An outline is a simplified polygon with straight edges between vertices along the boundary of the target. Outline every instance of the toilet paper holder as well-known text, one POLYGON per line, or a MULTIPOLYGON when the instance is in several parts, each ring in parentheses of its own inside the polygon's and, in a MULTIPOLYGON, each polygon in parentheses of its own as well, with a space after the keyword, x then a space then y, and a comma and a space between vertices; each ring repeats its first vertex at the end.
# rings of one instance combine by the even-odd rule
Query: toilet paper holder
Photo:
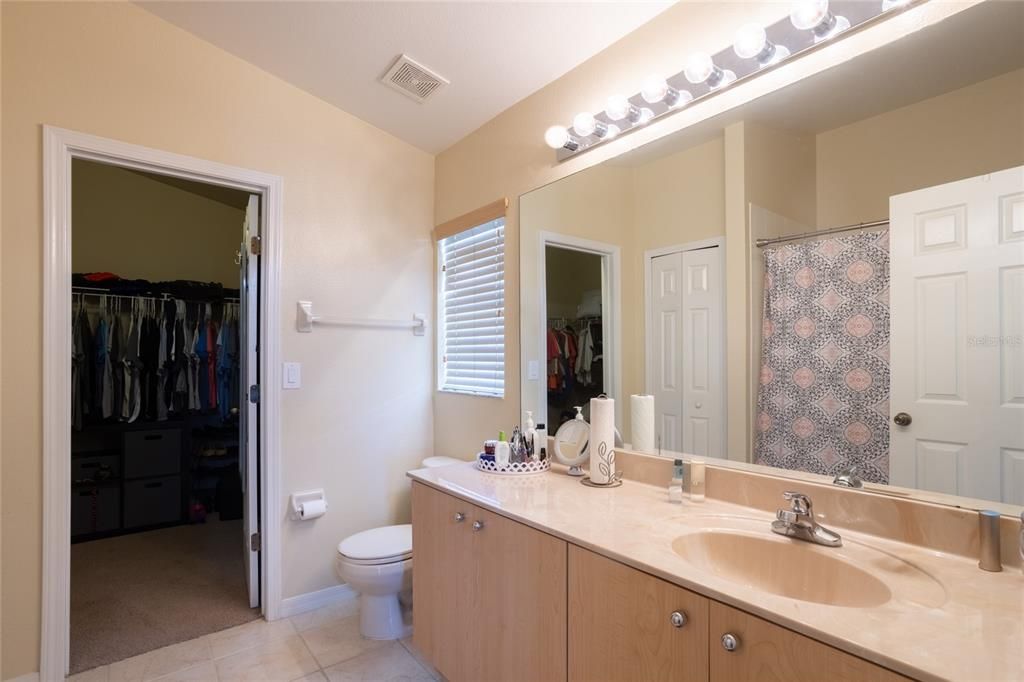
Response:
POLYGON ((326 510, 328 506, 325 499, 325 493, 323 489, 317 489, 306 491, 293 493, 290 497, 291 517, 294 520, 307 520, 321 516, 326 510), (311 514, 304 514, 303 511, 307 506, 318 507, 321 505, 315 503, 322 503, 322 508, 317 513, 311 514))

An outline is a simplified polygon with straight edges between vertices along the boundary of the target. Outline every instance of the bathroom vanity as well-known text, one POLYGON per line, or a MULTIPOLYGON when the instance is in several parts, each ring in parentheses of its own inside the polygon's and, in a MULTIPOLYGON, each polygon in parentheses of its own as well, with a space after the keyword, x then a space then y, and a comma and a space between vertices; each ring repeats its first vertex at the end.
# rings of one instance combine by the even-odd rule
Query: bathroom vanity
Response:
POLYGON ((663 488, 632 481, 615 490, 593 490, 557 473, 514 479, 483 474, 467 465, 412 472, 414 548, 414 641, 432 665, 453 682, 464 680, 784 680, 1024 679, 1024 581, 1017 567, 998 573, 981 572, 970 558, 840 528, 845 543, 839 548, 821 547, 772 534, 767 512, 710 498, 702 503, 670 504, 663 488))

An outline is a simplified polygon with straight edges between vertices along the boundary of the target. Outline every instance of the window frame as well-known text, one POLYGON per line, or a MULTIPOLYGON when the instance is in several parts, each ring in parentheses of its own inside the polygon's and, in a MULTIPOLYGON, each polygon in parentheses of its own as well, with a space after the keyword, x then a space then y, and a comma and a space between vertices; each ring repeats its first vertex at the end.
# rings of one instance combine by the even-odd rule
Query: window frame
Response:
POLYGON ((506 393, 507 371, 507 273, 506 269, 507 225, 505 211, 507 204, 503 199, 500 213, 484 219, 486 207, 447 224, 435 232, 436 283, 435 290, 437 309, 436 342, 437 346, 436 371, 436 390, 440 393, 485 398, 504 399, 506 393), (449 384, 446 367, 447 345, 448 340, 446 318, 447 273, 445 259, 446 241, 496 222, 501 224, 492 228, 500 231, 501 257, 501 334, 501 388, 497 390, 482 388, 455 387, 449 384))

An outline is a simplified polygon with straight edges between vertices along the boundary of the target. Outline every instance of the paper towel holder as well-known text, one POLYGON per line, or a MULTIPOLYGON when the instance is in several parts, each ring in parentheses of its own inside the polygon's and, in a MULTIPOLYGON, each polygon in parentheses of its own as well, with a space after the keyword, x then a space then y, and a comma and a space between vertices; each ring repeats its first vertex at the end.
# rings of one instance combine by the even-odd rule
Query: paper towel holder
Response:
POLYGON ((325 500, 325 493, 323 489, 316 489, 302 492, 293 493, 290 497, 291 518, 294 520, 305 520, 301 512, 303 504, 316 501, 323 501, 325 510, 328 506, 325 500))

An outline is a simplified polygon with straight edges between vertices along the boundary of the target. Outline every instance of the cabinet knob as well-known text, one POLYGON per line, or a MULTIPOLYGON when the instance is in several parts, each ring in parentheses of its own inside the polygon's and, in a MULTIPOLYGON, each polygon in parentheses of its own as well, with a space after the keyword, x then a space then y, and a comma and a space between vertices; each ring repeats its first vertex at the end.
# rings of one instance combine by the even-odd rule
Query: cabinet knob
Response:
POLYGON ((484 527, 484 523, 485 522, 477 520, 479 521, 474 521, 472 525, 474 531, 479 531, 483 529, 484 527))
POLYGON ((738 637, 731 633, 727 633, 722 636, 721 641, 723 648, 727 651, 732 652, 737 650, 740 645, 740 641, 738 637))
POLYGON ((670 614, 670 621, 673 626, 677 628, 681 628, 686 625, 688 619, 685 612, 679 611, 675 611, 670 614))
POLYGON ((457 522, 463 522, 465 519, 465 514, 462 512, 456 512, 454 515, 454 520, 457 522))

